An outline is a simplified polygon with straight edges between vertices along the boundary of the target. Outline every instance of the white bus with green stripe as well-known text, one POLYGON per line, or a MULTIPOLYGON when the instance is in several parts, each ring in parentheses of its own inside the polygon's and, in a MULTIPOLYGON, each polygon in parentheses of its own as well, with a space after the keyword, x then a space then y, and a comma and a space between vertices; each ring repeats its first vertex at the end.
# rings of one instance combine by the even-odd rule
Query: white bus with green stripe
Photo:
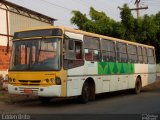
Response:
MULTIPOLYGON (((32 29, 15 33, 14 40, 10 67, 9 74, 9 79, 10 83, 8 88, 10 93, 19 94, 30 94, 35 94, 39 96, 44 103, 53 97, 67 97, 78 96, 78 98, 81 102, 85 103, 91 100, 95 100, 95 95, 99 93, 111 92, 115 91, 124 90, 129 90, 136 94, 140 93, 141 88, 151 83, 155 82, 156 78, 156 65, 155 48, 152 46, 145 45, 137 43, 106 36, 96 34, 73 29, 65 27, 44 27, 42 28, 32 29), (51 38, 56 42, 52 43, 57 51, 58 56, 56 60, 51 61, 47 60, 47 56, 49 59, 52 55, 49 53, 43 54, 45 59, 46 60, 42 61, 50 66, 45 65, 44 67, 42 63, 35 63, 36 65, 32 70, 32 65, 28 65, 31 67, 25 68, 27 66, 20 67, 15 61, 17 53, 15 54, 18 48, 14 46, 17 44, 17 46, 21 45, 21 41, 23 46, 28 42, 35 41, 31 45, 35 44, 38 46, 36 39, 40 43, 40 39, 44 41, 41 45, 46 44, 43 49, 38 47, 34 47, 34 55, 36 51, 36 50, 46 52, 46 51, 51 52, 49 49, 53 46, 49 46, 48 43, 52 41, 51 38), (45 43, 45 39, 49 41, 45 43), (33 93, 33 89, 37 89, 33 93), (54 62, 54 64, 50 63, 54 62), (41 64, 41 66, 37 65, 41 64)), ((36 59, 33 54, 31 58, 28 57, 27 60, 36 59)), ((36 55, 40 56, 39 51, 36 55)), ((18 59, 22 59, 21 57, 18 59)))

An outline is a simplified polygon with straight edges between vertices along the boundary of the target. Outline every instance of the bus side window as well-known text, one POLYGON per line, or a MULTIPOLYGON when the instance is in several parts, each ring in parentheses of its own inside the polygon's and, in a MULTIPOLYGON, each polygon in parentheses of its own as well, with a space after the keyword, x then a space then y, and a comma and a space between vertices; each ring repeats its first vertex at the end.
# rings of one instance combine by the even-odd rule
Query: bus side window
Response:
POLYGON ((66 39, 64 43, 65 48, 64 61, 64 67, 65 69, 69 69, 77 67, 84 65, 83 54, 83 46, 82 41, 74 39, 66 39))
POLYGON ((127 47, 128 55, 128 62, 133 63, 137 63, 138 61, 137 48, 137 46, 129 44, 127 47))
POLYGON ((69 40, 68 45, 68 50, 74 50, 74 45, 75 45, 73 40, 69 40))
POLYGON ((147 51, 148 63, 150 64, 154 64, 155 62, 155 60, 154 49, 148 48, 147 51))
POLYGON ((127 48, 127 45, 125 43, 117 42, 116 46, 117 44, 116 48, 117 46, 117 58, 118 62, 128 62, 127 48))
POLYGON ((75 42, 75 52, 76 56, 75 54, 76 58, 77 59, 83 59, 82 48, 82 42, 76 41, 75 42))
POLYGON ((147 50, 144 46, 142 49, 142 51, 143 59, 145 64, 149 63, 148 62, 147 54, 147 50))
POLYGON ((92 51, 88 50, 90 49, 85 49, 85 59, 88 61, 92 61, 93 59, 93 55, 92 51))
POLYGON ((84 36, 84 45, 85 55, 85 59, 88 61, 100 61, 101 60, 100 47, 100 40, 99 42, 100 39, 96 37, 84 36))
POLYGON ((102 56, 104 62, 112 61, 110 62, 115 61, 116 61, 115 45, 115 42, 110 40, 102 39, 101 42, 102 56))
POLYGON ((138 57, 139 63, 143 63, 143 58, 142 51, 142 47, 138 46, 137 51, 138 53, 138 57))

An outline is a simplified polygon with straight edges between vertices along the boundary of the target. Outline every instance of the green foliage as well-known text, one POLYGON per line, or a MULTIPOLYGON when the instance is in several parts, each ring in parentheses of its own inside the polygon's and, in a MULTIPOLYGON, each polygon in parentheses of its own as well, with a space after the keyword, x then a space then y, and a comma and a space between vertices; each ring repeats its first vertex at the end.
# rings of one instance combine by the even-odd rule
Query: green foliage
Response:
POLYGON ((90 20, 85 16, 87 15, 83 14, 79 11, 73 11, 71 12, 75 15, 71 18, 71 23, 77 25, 79 29, 82 29, 82 31, 84 26, 83 23, 85 23, 90 20))
POLYGON ((139 18, 134 18, 131 12, 131 11, 127 5, 128 4, 124 4, 120 11, 121 21, 119 22, 116 21, 107 16, 106 13, 97 11, 92 6, 90 9, 89 16, 91 17, 87 18, 86 14, 83 14, 79 11, 73 11, 73 16, 71 19, 71 23, 75 25, 80 29, 86 31, 104 35, 109 36, 115 37, 117 38, 124 39, 141 43, 155 46, 156 50, 157 63, 158 62, 160 62, 160 12, 154 15, 144 15, 143 17, 139 18))
POLYGON ((129 30, 133 30, 134 26, 134 19, 132 13, 131 15, 131 11, 127 5, 128 4, 124 4, 124 5, 120 13, 121 17, 121 22, 126 29, 126 30, 131 29, 129 30))

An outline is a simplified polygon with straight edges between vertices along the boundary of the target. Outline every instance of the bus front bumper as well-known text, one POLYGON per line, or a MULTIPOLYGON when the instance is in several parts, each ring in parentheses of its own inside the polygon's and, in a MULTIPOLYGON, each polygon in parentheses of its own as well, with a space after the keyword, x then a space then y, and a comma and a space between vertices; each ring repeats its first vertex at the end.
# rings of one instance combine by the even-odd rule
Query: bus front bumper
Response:
POLYGON ((45 87, 31 86, 14 86, 10 84, 8 84, 8 92, 11 94, 31 94, 43 97, 60 97, 61 95, 61 85, 54 85, 45 87))

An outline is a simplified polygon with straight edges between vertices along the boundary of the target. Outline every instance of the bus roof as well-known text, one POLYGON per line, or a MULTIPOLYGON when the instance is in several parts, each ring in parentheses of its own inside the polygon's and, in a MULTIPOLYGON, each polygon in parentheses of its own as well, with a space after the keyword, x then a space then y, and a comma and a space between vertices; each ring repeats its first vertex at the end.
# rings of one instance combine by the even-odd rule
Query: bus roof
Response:
POLYGON ((20 31, 17 32, 21 32, 33 30, 41 30, 48 29, 59 28, 63 30, 65 32, 70 32, 84 35, 93 37, 97 37, 105 39, 110 40, 121 42, 123 42, 129 44, 137 45, 151 48, 155 48, 152 46, 143 44, 135 42, 133 42, 126 40, 121 39, 107 36, 94 33, 84 31, 80 30, 67 27, 63 26, 42 26, 40 27, 32 27, 32 28, 20 31))

